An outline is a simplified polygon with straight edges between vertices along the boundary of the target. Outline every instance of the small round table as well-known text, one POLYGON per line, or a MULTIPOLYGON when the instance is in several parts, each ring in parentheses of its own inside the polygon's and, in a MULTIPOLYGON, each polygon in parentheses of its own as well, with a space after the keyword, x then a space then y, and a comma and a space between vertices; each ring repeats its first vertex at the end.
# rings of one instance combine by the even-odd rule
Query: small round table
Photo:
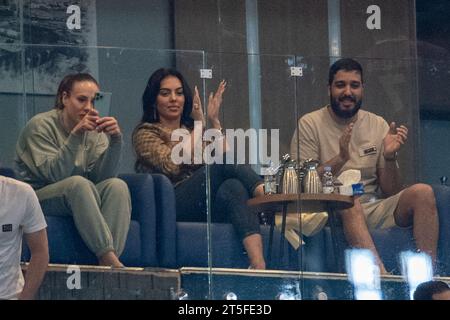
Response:
MULTIPOLYGON (((272 218, 270 224, 269 252, 268 259, 269 265, 271 261, 273 234, 275 223, 274 215, 278 212, 282 212, 282 222, 280 240, 279 262, 281 260, 283 253, 284 242, 286 226, 287 212, 293 212, 310 213, 327 211, 329 214, 329 220, 331 228, 331 232, 334 248, 335 256, 338 261, 338 269, 343 269, 343 262, 340 244, 342 240, 342 229, 338 227, 337 219, 334 213, 337 210, 342 210, 350 208, 354 206, 353 197, 337 194, 312 194, 301 193, 297 194, 269 194, 249 199, 247 203, 257 214, 262 212, 272 214, 272 218)), ((300 247, 298 250, 299 260, 301 255, 300 247)))

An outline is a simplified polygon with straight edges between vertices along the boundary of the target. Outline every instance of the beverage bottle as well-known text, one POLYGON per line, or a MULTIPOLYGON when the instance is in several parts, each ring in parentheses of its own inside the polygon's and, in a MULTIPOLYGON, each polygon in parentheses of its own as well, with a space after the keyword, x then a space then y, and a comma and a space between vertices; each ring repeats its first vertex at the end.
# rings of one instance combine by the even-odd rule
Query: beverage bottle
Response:
POLYGON ((324 166, 324 171, 322 181, 322 189, 324 194, 330 194, 334 192, 334 188, 333 175, 331 171, 331 167, 330 166, 326 166, 325 168, 324 166))
POLYGON ((276 179, 277 168, 271 163, 268 164, 270 165, 263 166, 264 186, 264 193, 267 194, 277 194, 276 179))

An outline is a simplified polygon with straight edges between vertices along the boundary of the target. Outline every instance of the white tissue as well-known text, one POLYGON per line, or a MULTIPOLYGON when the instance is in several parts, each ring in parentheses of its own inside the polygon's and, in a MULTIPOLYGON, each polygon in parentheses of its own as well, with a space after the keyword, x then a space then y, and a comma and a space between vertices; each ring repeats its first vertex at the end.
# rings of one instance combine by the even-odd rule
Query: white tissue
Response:
POLYGON ((337 179, 344 185, 342 186, 351 186, 352 184, 356 184, 360 182, 361 178, 361 174, 360 170, 356 170, 352 169, 351 170, 347 170, 341 173, 337 179))
POLYGON ((360 170, 351 169, 343 172, 339 175, 338 179, 343 185, 338 187, 340 195, 345 195, 352 196, 353 194, 353 189, 352 185, 359 183, 361 179, 361 174, 360 170))

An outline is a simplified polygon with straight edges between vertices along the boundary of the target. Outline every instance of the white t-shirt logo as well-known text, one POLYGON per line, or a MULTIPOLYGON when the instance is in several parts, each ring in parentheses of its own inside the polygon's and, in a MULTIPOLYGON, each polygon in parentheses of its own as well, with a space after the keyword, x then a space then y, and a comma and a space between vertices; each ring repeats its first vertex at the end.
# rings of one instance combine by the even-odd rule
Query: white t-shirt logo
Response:
POLYGON ((12 224, 6 224, 2 225, 2 232, 12 232, 13 229, 12 224))

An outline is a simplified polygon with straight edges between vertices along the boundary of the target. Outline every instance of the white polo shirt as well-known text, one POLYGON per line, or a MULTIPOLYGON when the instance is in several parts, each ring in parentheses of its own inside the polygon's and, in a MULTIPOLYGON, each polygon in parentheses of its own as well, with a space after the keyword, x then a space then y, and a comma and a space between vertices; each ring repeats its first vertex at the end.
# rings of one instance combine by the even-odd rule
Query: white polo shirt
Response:
POLYGON ((44 216, 34 191, 28 184, 12 179, 0 176, 0 299, 15 299, 21 292, 24 285, 24 280, 20 266, 20 262, 22 247, 22 238, 23 234, 33 233, 41 230, 47 227, 44 216))

